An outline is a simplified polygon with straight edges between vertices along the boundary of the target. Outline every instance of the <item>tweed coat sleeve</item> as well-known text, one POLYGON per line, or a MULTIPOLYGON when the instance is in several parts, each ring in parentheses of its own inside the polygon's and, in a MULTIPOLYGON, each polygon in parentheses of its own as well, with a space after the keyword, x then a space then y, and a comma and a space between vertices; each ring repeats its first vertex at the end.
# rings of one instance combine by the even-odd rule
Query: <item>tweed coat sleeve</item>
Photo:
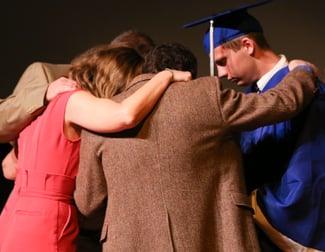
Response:
POLYGON ((79 168, 76 180, 76 184, 74 194, 74 199, 78 210, 79 234, 77 245, 78 247, 77 251, 83 252, 94 251, 101 251, 101 244, 99 243, 101 231, 105 215, 107 198, 105 176, 104 178, 101 162, 101 143, 97 144, 91 133, 86 130, 83 130, 81 136, 80 157, 79 168))
POLYGON ((27 125, 38 115, 42 112, 45 105, 44 102, 44 97, 47 90, 47 84, 48 84, 61 76, 66 75, 69 65, 61 64, 63 65, 55 65, 46 63, 36 62, 28 66, 28 67, 24 72, 19 81, 12 94, 6 98, 0 100, 0 142, 7 142, 15 139, 23 128, 27 125))
POLYGON ((275 87, 262 94, 258 94, 254 93, 246 94, 229 89, 220 90, 220 102, 219 106, 221 115, 225 124, 225 128, 235 131, 251 130, 258 127, 279 122, 295 116, 309 104, 317 92, 314 76, 309 71, 301 69, 294 69, 275 87))
POLYGON ((81 136, 80 157, 80 161, 78 173, 76 180, 76 186, 74 194, 74 198, 78 209, 82 217, 89 218, 97 217, 99 213, 103 214, 101 211, 106 208, 107 194, 107 189, 101 158, 103 153, 103 147, 101 139, 104 136, 97 135, 93 133, 83 129, 81 136))

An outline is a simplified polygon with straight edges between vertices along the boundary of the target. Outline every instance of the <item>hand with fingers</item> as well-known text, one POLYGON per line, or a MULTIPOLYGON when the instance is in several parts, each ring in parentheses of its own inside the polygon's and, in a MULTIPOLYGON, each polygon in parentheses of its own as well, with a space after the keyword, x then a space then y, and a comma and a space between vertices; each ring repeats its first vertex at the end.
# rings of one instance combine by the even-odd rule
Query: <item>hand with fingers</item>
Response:
POLYGON ((46 101, 49 102, 53 99, 59 94, 65 92, 74 90, 78 87, 77 83, 73 80, 63 77, 60 78, 50 83, 46 94, 46 101))
POLYGON ((320 77, 319 76, 320 73, 318 68, 313 64, 307 61, 299 59, 294 59, 289 62, 289 67, 290 71, 297 67, 302 67, 302 68, 306 67, 310 69, 316 77, 320 77))

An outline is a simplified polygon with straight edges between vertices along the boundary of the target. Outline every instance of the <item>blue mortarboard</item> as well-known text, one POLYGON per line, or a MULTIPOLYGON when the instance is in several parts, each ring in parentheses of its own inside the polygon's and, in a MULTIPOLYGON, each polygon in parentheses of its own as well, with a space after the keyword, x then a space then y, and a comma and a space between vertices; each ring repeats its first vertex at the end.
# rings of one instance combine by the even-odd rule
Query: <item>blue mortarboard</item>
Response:
POLYGON ((210 16, 184 25, 184 28, 188 28, 208 22, 210 22, 210 29, 205 33, 203 41, 204 43, 204 48, 207 53, 211 52, 210 59, 210 71, 211 75, 214 75, 214 62, 213 49, 218 46, 226 42, 251 32, 263 32, 262 27, 256 18, 247 13, 247 9, 255 7, 271 2, 271 0, 265 0, 260 2, 252 4, 248 4, 232 10, 227 10, 210 16))

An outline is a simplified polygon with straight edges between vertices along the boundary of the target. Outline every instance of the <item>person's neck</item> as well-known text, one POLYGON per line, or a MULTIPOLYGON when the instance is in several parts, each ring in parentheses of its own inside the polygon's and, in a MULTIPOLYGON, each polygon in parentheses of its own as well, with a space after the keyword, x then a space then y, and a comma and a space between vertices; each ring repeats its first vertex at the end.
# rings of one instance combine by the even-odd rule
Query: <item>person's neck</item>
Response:
POLYGON ((265 50, 261 53, 260 53, 259 57, 256 58, 259 71, 259 78, 260 78, 274 68, 281 58, 281 56, 270 50, 265 50))

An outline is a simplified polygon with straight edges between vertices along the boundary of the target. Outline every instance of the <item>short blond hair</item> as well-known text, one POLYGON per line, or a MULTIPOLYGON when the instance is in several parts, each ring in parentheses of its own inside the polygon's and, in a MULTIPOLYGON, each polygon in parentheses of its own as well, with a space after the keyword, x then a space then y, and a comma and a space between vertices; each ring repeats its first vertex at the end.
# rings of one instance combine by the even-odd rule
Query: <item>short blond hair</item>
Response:
POLYGON ((241 40, 243 37, 247 37, 251 39, 262 49, 270 49, 270 47, 263 33, 262 33, 253 32, 249 33, 234 39, 224 43, 223 45, 222 43, 222 47, 226 49, 231 49, 235 51, 238 51, 241 47, 241 40))

